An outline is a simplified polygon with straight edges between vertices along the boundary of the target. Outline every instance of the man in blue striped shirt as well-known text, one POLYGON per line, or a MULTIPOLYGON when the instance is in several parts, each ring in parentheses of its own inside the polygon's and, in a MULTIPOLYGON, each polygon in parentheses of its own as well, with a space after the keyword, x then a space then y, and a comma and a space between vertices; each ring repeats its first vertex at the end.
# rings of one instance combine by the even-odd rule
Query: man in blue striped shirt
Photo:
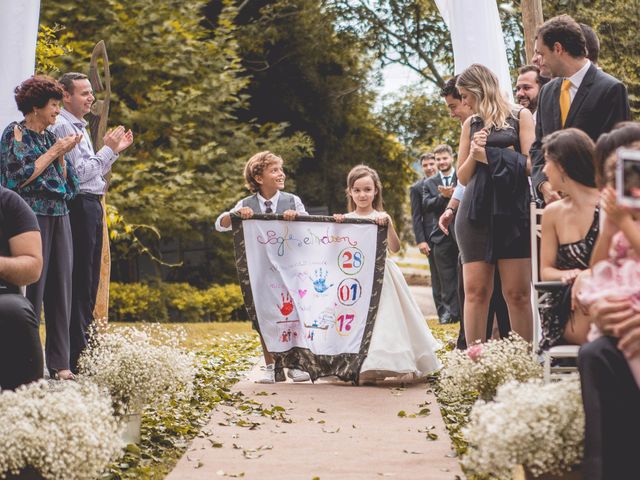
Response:
POLYGON ((86 75, 72 72, 63 74, 59 80, 64 90, 63 99, 64 107, 52 128, 53 132, 60 138, 72 134, 82 134, 82 139, 78 145, 67 154, 67 158, 76 168, 80 184, 80 193, 70 204, 70 217, 73 240, 73 267, 72 300, 70 328, 70 363, 72 372, 77 373, 77 360, 87 344, 87 332, 94 319, 93 312, 95 306, 100 274, 103 231, 103 212, 101 200, 106 191, 106 182, 104 178, 121 152, 133 143, 133 135, 131 130, 126 131, 122 125, 108 131, 104 138, 104 146, 96 153, 86 128, 87 124, 83 117, 88 114, 95 99, 91 85, 86 75))

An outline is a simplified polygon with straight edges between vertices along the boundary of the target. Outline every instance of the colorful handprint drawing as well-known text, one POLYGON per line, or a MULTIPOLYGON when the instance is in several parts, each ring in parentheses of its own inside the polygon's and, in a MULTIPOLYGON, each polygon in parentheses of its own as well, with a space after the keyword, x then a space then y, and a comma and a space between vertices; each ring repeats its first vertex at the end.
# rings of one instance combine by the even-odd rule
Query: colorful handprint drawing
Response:
POLYGON ((284 293, 281 293, 282 305, 277 305, 278 308, 283 316, 286 317, 292 313, 294 306, 293 301, 288 291, 284 293))
POLYGON ((323 293, 333 286, 333 284, 327 285, 327 280, 326 280, 328 273, 328 269, 319 268, 314 271, 314 276, 309 278, 312 280, 314 290, 318 293, 323 293))

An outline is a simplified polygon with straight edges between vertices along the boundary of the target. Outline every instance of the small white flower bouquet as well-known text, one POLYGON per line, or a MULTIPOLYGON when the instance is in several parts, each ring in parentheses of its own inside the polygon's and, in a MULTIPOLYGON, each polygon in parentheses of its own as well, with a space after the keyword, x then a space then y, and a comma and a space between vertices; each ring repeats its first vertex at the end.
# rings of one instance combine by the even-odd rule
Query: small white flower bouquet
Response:
POLYGON ((73 382, 60 382, 52 386, 45 381, 40 381, 19 388, 15 391, 0 392, 0 478, 25 471, 36 472, 42 478, 49 480, 83 480, 98 477, 109 463, 119 456, 122 445, 110 398, 94 384, 83 385, 73 382))
POLYGON ((117 415, 140 413, 148 403, 161 404, 165 401, 180 397, 187 398, 191 396, 196 371, 193 354, 186 352, 179 347, 180 335, 155 326, 148 325, 142 328, 124 327, 111 332, 96 334, 79 360, 79 369, 82 377, 107 389, 112 397, 117 415))
POLYGON ((474 474, 490 474, 499 479, 510 479, 514 467, 521 464, 535 477, 545 474, 562 474, 581 462, 583 453, 584 417, 580 385, 577 376, 544 385, 538 379, 521 384, 511 382, 500 387, 493 402, 478 401, 471 411, 470 422, 462 432, 469 444, 468 450, 461 463, 474 474))
POLYGON ((542 377, 542 368, 532 356, 530 344, 515 333, 511 333, 509 338, 500 340, 490 340, 486 343, 473 345, 466 351, 454 350, 446 354, 439 383, 441 391, 439 396, 446 401, 454 401, 461 400, 468 392, 477 392, 481 399, 489 400, 494 397, 499 386, 513 380, 521 382, 542 377))

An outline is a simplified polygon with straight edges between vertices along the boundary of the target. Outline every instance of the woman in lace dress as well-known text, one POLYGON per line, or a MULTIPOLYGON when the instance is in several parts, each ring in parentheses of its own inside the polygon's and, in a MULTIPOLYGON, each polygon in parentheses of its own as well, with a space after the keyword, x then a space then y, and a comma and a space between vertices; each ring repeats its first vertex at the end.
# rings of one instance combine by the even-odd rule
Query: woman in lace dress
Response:
POLYGON ((553 133, 544 138, 543 149, 545 157, 544 171, 555 191, 561 191, 564 198, 545 207, 542 222, 542 236, 540 266, 540 276, 543 281, 561 281, 566 285, 550 295, 542 310, 542 339, 539 346, 544 350, 559 344, 582 344, 586 342, 590 321, 588 314, 578 306, 575 297, 577 290, 572 288, 576 279, 587 274, 592 252, 599 230, 599 192, 596 186, 593 160, 594 144, 584 132, 576 129, 565 129, 553 133))

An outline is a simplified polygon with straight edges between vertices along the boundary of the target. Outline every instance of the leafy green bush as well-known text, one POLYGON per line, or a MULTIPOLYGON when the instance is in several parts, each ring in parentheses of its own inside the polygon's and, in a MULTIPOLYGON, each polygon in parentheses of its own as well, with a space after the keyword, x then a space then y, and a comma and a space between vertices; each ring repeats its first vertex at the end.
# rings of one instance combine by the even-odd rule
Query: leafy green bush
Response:
POLYGON ((207 297, 206 292, 198 289, 186 283, 165 283, 160 285, 160 289, 165 300, 171 321, 186 322, 197 322, 210 320, 206 314, 207 297))
POLYGON ((166 307, 160 291, 157 289, 145 283, 128 283, 110 282, 109 298, 110 302, 109 309, 110 318, 115 321, 123 321, 125 322, 140 321, 165 322, 169 319, 166 307))
POLYGON ((229 284, 225 285, 215 285, 206 290, 208 315, 210 316, 210 321, 228 321, 233 320, 246 319, 246 314, 244 308, 244 302, 240 287, 235 284, 229 284))
POLYGON ((110 289, 110 318, 115 321, 150 321, 165 322, 169 320, 180 322, 227 321, 245 319, 243 298, 239 286, 235 284, 221 285, 214 285, 206 290, 200 290, 186 283, 162 283, 157 286, 143 283, 126 283, 112 282, 110 289))

